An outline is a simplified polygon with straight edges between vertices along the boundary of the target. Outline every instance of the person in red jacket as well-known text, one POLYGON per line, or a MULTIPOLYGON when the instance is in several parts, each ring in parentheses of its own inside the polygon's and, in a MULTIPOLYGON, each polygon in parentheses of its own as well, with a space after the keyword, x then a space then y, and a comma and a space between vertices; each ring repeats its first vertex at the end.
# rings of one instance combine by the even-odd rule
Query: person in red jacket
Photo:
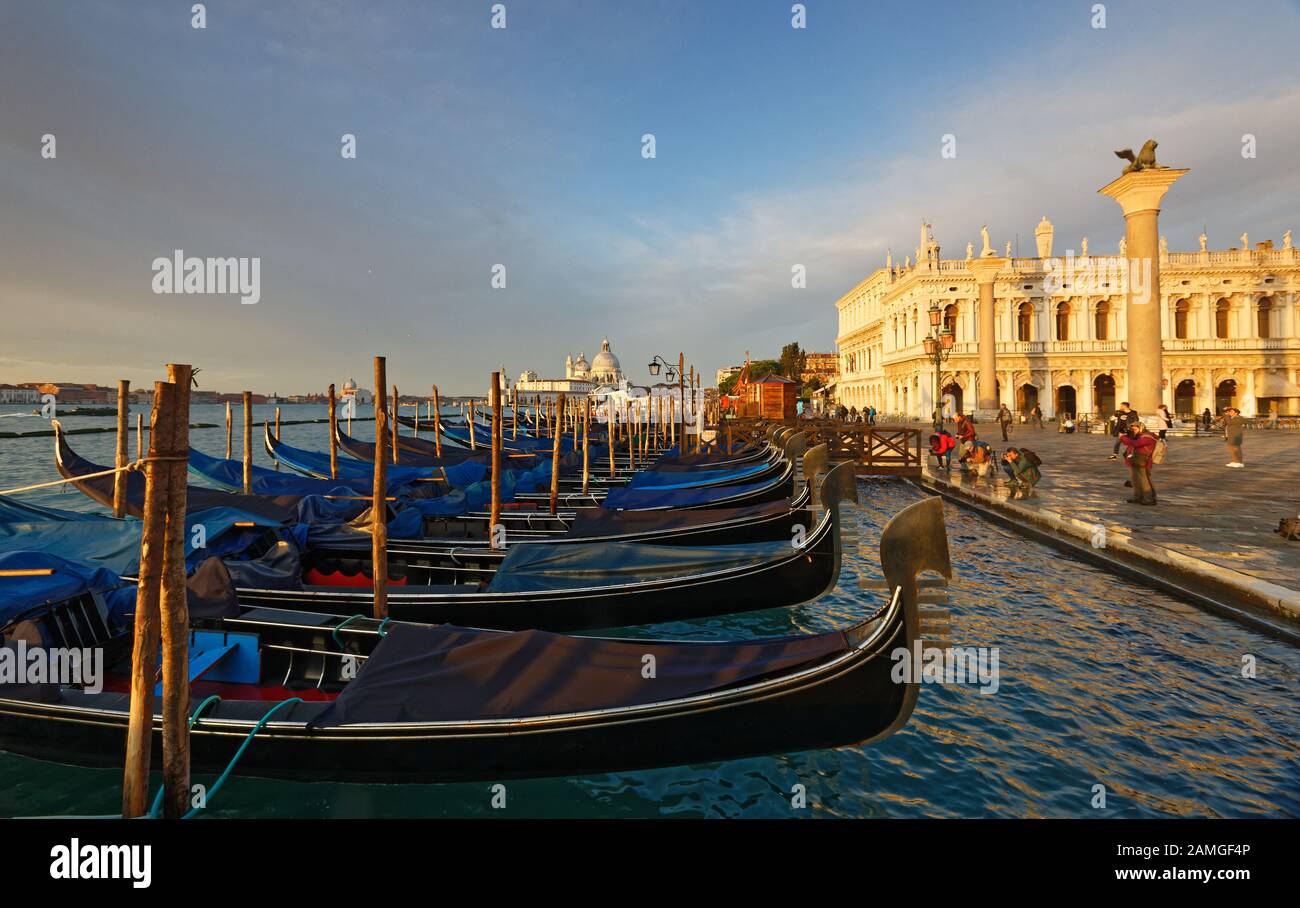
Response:
POLYGON ((942 429, 930 436, 930 450, 937 463, 942 463, 945 469, 950 471, 952 454, 957 442, 950 433, 942 429))
POLYGON ((957 436, 960 441, 964 443, 974 443, 976 436, 976 431, 973 423, 966 414, 959 412, 957 415, 957 436))
POLYGON ((1127 433, 1118 438, 1126 449, 1125 461, 1129 468, 1134 497, 1126 500, 1131 503, 1153 506, 1157 504, 1156 492, 1150 476, 1153 454, 1157 441, 1157 436, 1146 430, 1143 422, 1135 421, 1129 424, 1127 433))

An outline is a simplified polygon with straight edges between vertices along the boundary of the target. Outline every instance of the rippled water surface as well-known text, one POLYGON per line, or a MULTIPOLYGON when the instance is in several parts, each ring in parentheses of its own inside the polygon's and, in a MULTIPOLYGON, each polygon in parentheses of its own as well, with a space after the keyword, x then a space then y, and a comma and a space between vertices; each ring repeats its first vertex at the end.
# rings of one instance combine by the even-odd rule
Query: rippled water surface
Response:
MULTIPOLYGON (((1091 817, 1300 815, 1300 651, 1158 592, 1131 585, 951 506, 944 506, 956 575, 951 591, 954 645, 998 647, 1001 685, 995 695, 982 695, 977 687, 926 685, 909 725, 878 745, 610 775, 510 782, 506 811, 491 809, 488 785, 338 785, 235 778, 220 792, 210 812, 218 816, 561 816, 565 817, 1008 816, 1091 817), (808 790, 808 809, 791 809, 791 788, 800 783, 808 790), (1257 678, 1242 678, 1243 656, 1257 660, 1257 678), (1097 784, 1106 786, 1106 809, 1091 807, 1097 784)), ((902 483, 864 480, 859 487, 862 504, 849 514, 860 525, 863 554, 850 552, 838 589, 813 605, 626 630, 629 635, 703 639, 740 639, 844 627, 878 607, 877 592, 857 590, 857 579, 879 577, 876 549, 881 525, 922 493, 902 483)), ((98 814, 120 807, 120 771, 77 769, 0 754, 0 814, 98 814)), ((1 487, 53 478, 50 439, 0 439, 1 487)), ((73 437, 77 451, 102 462, 111 458, 112 434, 73 437)), ((324 447, 323 426, 285 426, 281 436, 292 445, 324 447)), ((73 490, 25 497, 44 505, 94 509, 73 490)), ((195 430, 191 443, 210 454, 224 454, 224 429, 195 430)), ((0 432, 41 428, 40 418, 4 418, 18 408, 0 408, 0 432)), ((195 407, 194 421, 223 422, 222 407, 195 407)), ((320 416, 324 408, 284 407, 284 420, 320 416)), ((373 434, 373 423, 356 423, 356 435, 373 434)), ((72 417, 68 426, 110 423, 72 417)))

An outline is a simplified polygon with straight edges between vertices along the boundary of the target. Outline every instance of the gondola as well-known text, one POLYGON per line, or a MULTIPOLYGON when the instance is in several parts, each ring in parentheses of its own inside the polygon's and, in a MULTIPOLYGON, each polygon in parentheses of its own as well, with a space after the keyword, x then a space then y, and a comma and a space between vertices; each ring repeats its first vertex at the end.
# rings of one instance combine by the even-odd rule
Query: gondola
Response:
MULTIPOLYGON (((652 510, 737 507, 789 498, 794 493, 793 466, 787 457, 773 463, 771 474, 757 480, 727 485, 727 478, 715 476, 709 485, 681 488, 619 488, 582 493, 576 490, 560 491, 557 505, 564 511, 600 507, 618 510, 652 510)), ((306 475, 320 477, 328 476, 328 454, 289 447, 268 432, 263 436, 269 456, 306 475)), ((513 502, 519 509, 531 503, 536 511, 549 505, 549 493, 519 493, 513 502)), ((340 478, 346 472, 350 482, 358 475, 372 475, 373 466, 352 459, 345 464, 340 459, 340 478)), ((440 475, 435 468, 391 465, 387 469, 395 475, 404 475, 403 470, 427 480, 437 479, 440 475)))
MULTIPOLYGON (((820 482, 821 514, 796 547, 791 539, 707 548, 609 542, 562 546, 527 544, 511 546, 498 566, 484 567, 484 553, 464 552, 462 566, 448 568, 443 561, 425 566, 419 554, 409 556, 403 566, 405 585, 395 586, 388 593, 388 610, 394 619, 506 629, 540 628, 560 632, 699 618, 760 608, 792 605, 815 599, 836 585, 841 562, 839 501, 857 501, 852 463, 833 467, 820 482)), ((369 614, 372 594, 364 585, 367 553, 357 553, 354 562, 361 579, 356 587, 315 585, 295 590, 292 576, 272 588, 242 587, 239 591, 241 602, 331 614, 369 614)))
MULTIPOLYGON (((505 509, 500 519, 507 529, 507 538, 520 542, 547 540, 569 545, 596 542, 651 542, 664 545, 718 545, 788 539, 795 524, 810 526, 808 484, 800 482, 792 497, 734 507, 687 510, 619 511, 595 509, 551 515, 505 509)), ((327 540, 334 547, 354 536, 345 549, 368 547, 358 522, 367 507, 358 490, 342 484, 316 487, 328 481, 289 477, 254 466, 254 488, 264 481, 272 487, 297 492, 330 492, 343 497, 341 501, 323 502, 304 495, 246 496, 190 486, 190 512, 216 506, 250 512, 261 518, 292 525, 306 514, 314 523, 340 526, 327 540), (261 501, 266 507, 249 508, 249 502, 261 501), (343 526, 351 522, 353 533, 343 526)), ((488 547, 487 512, 435 516, 422 507, 438 501, 421 501, 423 538, 391 537, 390 554, 405 557, 458 553, 463 556, 488 547)), ((105 507, 112 505, 112 477, 83 478, 104 468, 79 456, 56 427, 56 465, 61 475, 72 481, 77 488, 105 507)), ((239 463, 214 459, 191 451, 191 470, 211 482, 229 485, 239 463)), ((816 475, 826 463, 824 448, 817 452, 804 452, 801 434, 785 441, 785 454, 793 459, 803 452, 804 476, 816 475)), ((142 477, 133 473, 127 489, 127 511, 138 515, 143 496, 142 477)), ((413 488, 416 495, 431 491, 426 483, 413 488)), ((323 530, 312 536, 326 549, 323 530)), ((25 519, 43 520, 38 510, 25 519)))
MULTIPOLYGON (((705 548, 608 541, 560 546, 514 545, 502 556, 481 550, 389 552, 389 566, 398 582, 389 593, 390 613, 397 619, 508 629, 535 628, 564 631, 703 617, 769 606, 784 606, 812 600, 834 586, 840 569, 838 501, 857 501, 852 464, 843 464, 828 472, 820 482, 823 512, 806 533, 800 549, 787 540, 719 545, 705 548)), ((332 614, 369 614, 369 534, 353 525, 337 524, 316 528, 307 548, 270 544, 261 556, 234 564, 243 601, 332 614)), ((111 502, 111 488, 93 480, 75 480, 102 503, 111 502)), ((59 436, 60 472, 73 479, 72 451, 59 436)), ((201 490, 208 494, 235 500, 258 498, 201 490)), ((95 464, 82 463, 79 469, 94 473, 95 464)))
MULTIPOLYGON (((195 632, 195 644, 228 654, 191 685, 190 763, 195 773, 223 772, 247 737, 256 734, 237 764, 237 774, 257 777, 354 782, 447 782, 605 773, 879 742, 907 724, 920 691, 915 679, 894 680, 895 652, 910 650, 922 637, 916 577, 924 569, 951 577, 941 504, 933 497, 899 512, 882 533, 881 560, 890 595, 874 615, 841 632, 730 643, 704 643, 569 637, 538 632, 496 633, 466 628, 323 618, 266 609, 247 611, 195 632), (652 681, 644 675, 648 663, 657 668, 652 681)), ((107 691, 93 694, 69 685, 41 684, 0 688, 0 749, 39 759, 96 767, 120 767, 130 702, 119 670, 107 691)), ((90 582, 44 603, 46 625, 62 629, 49 646, 102 641, 109 632, 90 582)), ((155 715, 155 762, 161 758, 161 720, 155 715)), ((27 633, 43 618, 29 613, 27 633)))

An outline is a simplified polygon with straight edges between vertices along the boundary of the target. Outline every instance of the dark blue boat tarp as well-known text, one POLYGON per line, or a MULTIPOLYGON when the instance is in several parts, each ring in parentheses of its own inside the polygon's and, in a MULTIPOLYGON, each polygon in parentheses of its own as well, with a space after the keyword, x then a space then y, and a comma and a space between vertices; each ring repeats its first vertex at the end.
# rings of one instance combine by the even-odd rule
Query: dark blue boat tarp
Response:
POLYGON ((61 601, 89 592, 96 592, 106 595, 124 587, 130 590, 132 602, 134 598, 134 586, 125 583, 117 573, 106 568, 66 559, 47 551, 27 549, 0 552, 0 624, 4 624, 38 606, 61 601), (49 570, 53 573, 31 576, 4 576, 4 572, 49 570))
POLYGON ((709 486, 693 489, 642 489, 622 487, 611 487, 601 504, 604 508, 612 510, 639 510, 706 506, 711 503, 726 500, 736 496, 759 492, 769 489, 773 486, 773 479, 760 482, 729 486, 709 486))
MULTIPOLYGON (((280 472, 260 466, 252 465, 252 492, 263 495, 345 495, 350 496, 371 494, 371 486, 361 481, 347 482, 307 477, 292 473, 280 472)), ((188 465, 190 472, 229 491, 243 491, 242 468, 242 461, 215 458, 191 448, 188 465)))
POLYGON ((790 556, 792 550, 790 541, 781 540, 730 546, 666 546, 637 543, 603 543, 555 545, 522 543, 511 547, 488 587, 488 591, 504 593, 566 590, 673 579, 738 568, 758 566, 790 556))
MULTIPOLYGON (((91 520, 40 521, 0 523, 0 553, 12 553, 29 550, 39 551, 73 562, 96 565, 120 574, 134 574, 138 569, 143 522, 136 520, 91 520)), ((213 555, 226 557, 240 554, 254 542, 263 539, 269 529, 280 529, 279 523, 231 508, 214 508, 188 514, 185 538, 187 566, 192 569, 201 561, 213 555), (205 541, 205 546, 196 548, 195 541, 205 541), (195 532, 200 525, 203 532, 195 532)))
POLYGON ((744 479, 754 477, 772 468, 766 463, 757 463, 730 469, 713 469, 689 471, 665 471, 647 470, 634 475, 628 484, 629 488, 678 489, 693 488, 737 482, 744 479))
MULTIPOLYGON (((330 477, 330 461, 328 453, 296 448, 278 441, 275 447, 276 459, 299 471, 318 478, 330 477)), ((337 473, 340 481, 347 485, 354 485, 359 482, 368 491, 373 482, 374 464, 348 457, 338 457, 337 462, 337 473)), ((439 476, 438 468, 424 466, 405 466, 389 463, 386 469, 387 480, 390 488, 439 476)))
POLYGON ((408 723, 517 718, 576 713, 672 700, 718 691, 807 667, 847 651, 848 643, 842 632, 722 643, 673 643, 585 638, 539 631, 493 632, 450 626, 399 625, 392 628, 374 650, 359 674, 331 705, 310 722, 311 727, 326 728, 367 723, 408 723), (655 680, 647 682, 642 673, 646 655, 655 657, 655 680))
POLYGON ((82 521, 86 520, 103 521, 111 521, 115 519, 106 515, 44 507, 24 502, 5 496, 0 496, 0 523, 11 522, 37 522, 68 520, 82 521))

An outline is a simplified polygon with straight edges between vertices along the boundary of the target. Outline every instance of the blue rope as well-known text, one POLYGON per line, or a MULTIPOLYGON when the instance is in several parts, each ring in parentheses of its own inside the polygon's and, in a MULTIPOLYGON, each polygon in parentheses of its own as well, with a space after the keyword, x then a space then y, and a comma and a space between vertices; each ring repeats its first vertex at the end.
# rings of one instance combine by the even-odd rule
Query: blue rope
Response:
POLYGON ((381 622, 378 629, 378 634, 382 639, 386 634, 385 629, 392 619, 389 617, 385 617, 381 622))

